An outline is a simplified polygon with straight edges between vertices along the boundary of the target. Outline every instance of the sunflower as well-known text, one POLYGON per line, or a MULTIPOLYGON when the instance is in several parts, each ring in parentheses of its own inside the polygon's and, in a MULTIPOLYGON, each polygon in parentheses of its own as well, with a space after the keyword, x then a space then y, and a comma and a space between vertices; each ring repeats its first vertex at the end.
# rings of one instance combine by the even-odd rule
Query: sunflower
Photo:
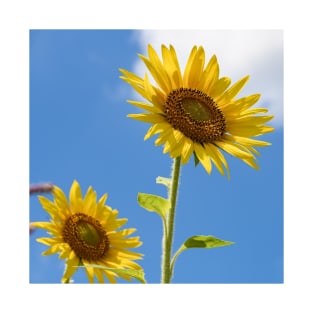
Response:
POLYGON ((172 158, 181 157, 182 163, 187 163, 193 154, 197 165, 199 160, 207 172, 212 173, 212 162, 223 176, 227 170, 229 177, 229 168, 223 152, 240 159, 253 168, 258 169, 256 157, 259 153, 255 147, 267 146, 271 143, 251 138, 273 131, 273 127, 263 125, 272 119, 273 115, 262 115, 269 110, 262 108, 250 108, 260 99, 260 94, 255 94, 237 99, 234 99, 248 80, 249 76, 244 77, 231 86, 231 80, 227 77, 219 77, 219 66, 216 56, 212 56, 209 62, 205 66, 205 52, 203 47, 193 46, 183 75, 173 46, 167 47, 162 45, 162 61, 158 56, 152 46, 148 44, 148 57, 139 54, 152 76, 157 85, 153 85, 150 81, 147 74, 142 78, 124 69, 120 69, 122 74, 121 78, 132 86, 134 90, 146 99, 148 103, 137 101, 127 101, 133 105, 146 111, 140 114, 129 114, 128 117, 152 124, 145 136, 145 140, 154 135, 159 134, 155 142, 156 145, 164 145, 163 153, 169 153, 172 158))
POLYGON ((142 271, 142 267, 132 261, 142 259, 142 254, 135 252, 129 251, 129 249, 138 247, 142 244, 139 240, 139 237, 126 237, 137 231, 134 228, 117 230, 127 222, 127 218, 117 219, 118 211, 104 204, 107 198, 107 194, 103 195, 97 204, 97 196, 95 191, 90 186, 84 198, 83 199, 79 183, 74 180, 69 193, 69 202, 61 189, 55 186, 52 191, 54 198, 54 203, 42 196, 38 197, 41 204, 46 211, 51 215, 51 222, 37 222, 31 223, 32 226, 45 229, 53 236, 49 238, 39 238, 37 241, 51 247, 42 254, 47 255, 58 253, 61 259, 66 259, 66 266, 62 281, 67 283, 77 270, 77 266, 84 265, 89 282, 93 284, 95 276, 100 283, 104 283, 104 276, 111 283, 115 283, 118 276, 130 281, 131 277, 123 273, 118 275, 113 271, 107 270, 97 267, 92 267, 87 265, 93 264, 115 269, 129 269, 142 271))

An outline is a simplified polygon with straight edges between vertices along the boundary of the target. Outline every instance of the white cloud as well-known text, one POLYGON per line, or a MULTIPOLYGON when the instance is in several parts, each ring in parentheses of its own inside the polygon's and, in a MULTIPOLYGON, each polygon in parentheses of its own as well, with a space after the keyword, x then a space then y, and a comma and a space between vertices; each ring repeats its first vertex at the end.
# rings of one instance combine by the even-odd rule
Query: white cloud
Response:
MULTIPOLYGON (((181 66, 184 68, 191 49, 195 45, 202 45, 206 52, 207 63, 212 54, 216 54, 220 65, 220 74, 231 78, 233 83, 246 75, 250 75, 250 80, 241 92, 241 96, 257 93, 261 93, 262 97, 258 104, 260 106, 269 108, 271 114, 275 114, 275 118, 272 123, 275 127, 283 125, 283 31, 277 30, 226 30, 206 31, 192 30, 188 31, 180 30, 142 30, 136 32, 135 37, 142 49, 141 53, 146 54, 148 44, 151 43, 158 53, 162 44, 168 45, 171 44, 175 47, 181 66)), ((147 71, 139 57, 134 67, 134 72, 140 75, 147 71)))

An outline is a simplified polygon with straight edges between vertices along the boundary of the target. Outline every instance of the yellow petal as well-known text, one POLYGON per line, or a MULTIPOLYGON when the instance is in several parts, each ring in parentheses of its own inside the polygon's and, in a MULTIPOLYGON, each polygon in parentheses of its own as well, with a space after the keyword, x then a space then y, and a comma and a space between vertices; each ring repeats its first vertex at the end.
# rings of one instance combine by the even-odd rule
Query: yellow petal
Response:
POLYGON ((128 100, 129 103, 140 108, 150 112, 157 113, 162 113, 162 110, 159 108, 155 106, 154 106, 141 102, 128 100))
POLYGON ((98 268, 94 268, 94 274, 98 281, 98 283, 104 283, 104 279, 103 275, 104 271, 98 268))
POLYGON ((242 78, 231 87, 222 95, 221 96, 216 98, 216 101, 221 105, 223 105, 225 103, 229 103, 240 91, 249 79, 249 76, 245 76, 247 77, 242 78))
POLYGON ((164 122, 165 123, 157 123, 151 126, 150 128, 146 134, 144 138, 144 140, 146 140, 151 137, 158 133, 162 133, 166 131, 170 128, 171 128, 169 124, 164 122))
POLYGON ((125 79, 133 81, 134 83, 139 85, 143 85, 143 79, 133 73, 123 69, 119 69, 120 73, 121 71, 123 75, 124 74, 125 77, 120 77, 121 79, 125 79))
POLYGON ((70 190, 69 198, 70 200, 70 206, 71 210, 76 211, 80 209, 82 205, 82 195, 80 187, 77 181, 75 180, 74 180, 70 190))
POLYGON ((94 270, 95 270, 94 268, 90 266, 86 266, 85 268, 88 280, 89 280, 89 283, 94 283, 94 274, 95 276, 94 270))
POLYGON ((108 197, 108 194, 104 194, 99 200, 98 202, 98 206, 101 207, 103 206, 106 201, 108 197))
POLYGON ((215 144, 220 148, 231 155, 241 159, 245 159, 245 158, 249 159, 250 158, 254 158, 254 156, 252 154, 245 152, 242 150, 237 146, 231 142, 223 141, 219 140, 221 141, 216 141, 215 144))
POLYGON ((55 197, 55 202, 58 207, 62 209, 62 211, 67 211, 68 209, 68 203, 66 195, 64 193, 59 187, 55 186, 54 185, 53 193, 55 197))
POLYGON ((32 222, 34 223, 30 223, 30 226, 47 230, 50 234, 57 236, 59 234, 62 227, 62 226, 56 223, 44 222, 32 222))
POLYGON ((161 123, 165 121, 165 118, 161 115, 159 114, 149 113, 147 114, 128 114, 127 117, 129 117, 133 119, 149 123, 161 123))
POLYGON ((74 274, 77 271, 79 263, 79 259, 78 259, 73 251, 71 251, 70 255, 66 262, 66 266, 64 274, 61 281, 64 283, 65 282, 69 280, 74 274))
POLYGON ((242 159, 243 163, 244 162, 251 167, 257 170, 259 170, 259 167, 258 166, 253 159, 242 159))
POLYGON ((185 164, 189 161, 190 157, 192 154, 194 150, 194 146, 193 141, 186 137, 183 144, 183 147, 181 155, 182 159, 182 163, 185 164))
POLYGON ((205 147, 206 152, 213 162, 216 167, 223 176, 224 174, 224 170, 223 168, 221 159, 217 156, 217 153, 213 149, 213 145, 209 144, 204 144, 204 149, 205 147))
POLYGON ((215 83, 218 79, 219 75, 219 67, 216 56, 214 55, 213 55, 207 65, 199 80, 199 90, 203 90, 206 94, 210 94, 211 92, 211 88, 215 83))
POLYGON ((109 283, 114 284, 116 284, 115 276, 119 276, 114 273, 115 272, 109 271, 105 271, 106 278, 108 279, 109 283))
POLYGON ((236 136, 225 135, 225 137, 238 143, 245 146, 247 145, 256 146, 269 146, 272 144, 267 142, 253 139, 244 137, 236 136))
POLYGON ((249 96, 248 96, 235 100, 233 103, 234 106, 240 108, 240 110, 245 110, 252 106, 253 105, 260 99, 261 95, 259 94, 254 94, 249 96))
POLYGON ((186 87, 188 86, 188 81, 190 70, 191 70, 191 66, 193 62, 193 60, 197 52, 197 46, 194 46, 191 51, 187 62, 183 76, 183 86, 186 87))
POLYGON ((214 87, 213 85, 210 92, 208 95, 212 98, 217 102, 217 100, 220 96, 228 87, 231 83, 231 82, 230 78, 226 77, 221 77, 223 78, 218 79, 214 85, 214 87))
POLYGON ((53 245, 61 242, 59 239, 55 238, 39 238, 37 239, 36 240, 36 241, 42 243, 46 245, 53 245))
POLYGON ((184 84, 186 87, 193 88, 198 88, 198 84, 203 71, 203 68, 205 59, 205 55, 203 47, 200 46, 195 53, 193 58, 189 60, 187 65, 188 67, 188 71, 186 72, 186 76, 184 76, 184 84), (187 75, 188 72, 188 77, 187 75))
POLYGON ((158 56, 152 47, 149 44, 148 49, 148 53, 149 59, 142 55, 139 55, 139 56, 145 64, 156 82, 160 87, 166 94, 170 92, 171 88, 171 83, 167 73, 166 72, 158 56))
POLYGON ((50 255, 59 253, 60 249, 59 251, 59 246, 57 245, 52 245, 54 246, 50 246, 50 248, 41 254, 44 256, 48 256, 50 255))
POLYGON ((168 75, 171 81, 171 87, 172 89, 176 89, 182 86, 182 79, 180 69, 175 50, 171 45, 170 49, 169 50, 166 46, 162 45, 162 56, 163 60, 164 68, 168 75))
POLYGON ((147 97, 146 92, 143 86, 144 85, 139 85, 131 81, 130 81, 123 77, 121 77, 121 79, 130 84, 132 88, 144 98, 148 100, 147 97))
POLYGON ((211 161, 205 150, 205 149, 202 145, 198 143, 194 143, 195 152, 199 160, 204 167, 208 173, 209 174, 211 174, 212 166, 211 161))
POLYGON ((88 189, 84 199, 83 202, 81 210, 82 213, 85 213, 92 216, 96 213, 97 203, 97 195, 95 191, 93 190, 91 186, 88 189))

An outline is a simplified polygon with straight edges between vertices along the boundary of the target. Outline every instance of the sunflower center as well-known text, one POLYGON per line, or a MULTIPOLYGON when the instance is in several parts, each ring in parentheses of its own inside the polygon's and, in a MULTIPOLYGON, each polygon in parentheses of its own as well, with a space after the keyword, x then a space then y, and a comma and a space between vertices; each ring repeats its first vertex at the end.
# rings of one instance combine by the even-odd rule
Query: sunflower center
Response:
POLYGON ((89 245, 96 246, 100 243, 100 236, 97 230, 93 225, 88 222, 83 221, 79 221, 76 226, 77 228, 77 232, 79 239, 83 241, 87 244, 89 245))
POLYGON ((224 115, 212 98, 197 89, 185 88, 181 88, 172 91, 168 96, 165 103, 166 120, 176 129, 180 130, 185 135, 195 142, 202 143, 212 142, 221 138, 226 130, 226 121, 224 115))
POLYGON ((98 261, 104 257, 109 248, 109 241, 105 231, 103 227, 98 220, 94 218, 83 213, 77 213, 70 216, 67 220, 64 227, 63 232, 63 236, 64 242, 68 243, 75 253, 79 258, 84 259, 88 261, 98 261))

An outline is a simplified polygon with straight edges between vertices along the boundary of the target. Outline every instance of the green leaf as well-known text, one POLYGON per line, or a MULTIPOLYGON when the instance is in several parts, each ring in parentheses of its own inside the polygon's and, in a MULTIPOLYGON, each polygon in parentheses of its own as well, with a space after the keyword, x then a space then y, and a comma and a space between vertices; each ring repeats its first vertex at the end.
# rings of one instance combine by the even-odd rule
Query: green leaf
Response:
POLYGON ((160 215, 164 220, 166 219, 166 215, 170 207, 170 202, 166 199, 162 197, 150 194, 138 193, 138 201, 139 205, 149 211, 154 212, 160 215))
POLYGON ((198 236, 193 236, 187 239, 183 245, 179 248, 175 254, 172 259, 170 269, 171 273, 171 277, 173 274, 174 266, 177 258, 184 250, 192 248, 213 248, 225 246, 229 245, 234 244, 234 242, 226 241, 215 237, 210 235, 206 236, 202 235, 196 235, 198 236))
POLYGON ((156 179, 156 183, 165 185, 168 189, 170 188, 172 180, 170 179, 172 178, 168 178, 159 176, 156 179))
POLYGON ((197 236, 193 236, 186 240, 184 244, 183 243, 184 249, 193 248, 214 248, 234 244, 234 242, 227 241, 217 238, 213 236, 206 236, 201 235, 197 236))
POLYGON ((110 268, 99 265, 93 264, 89 264, 84 266, 78 266, 81 267, 92 267, 97 268, 108 271, 111 271, 119 275, 121 275, 120 274, 129 276, 136 279, 142 283, 146 283, 144 276, 144 272, 139 270, 129 269, 124 269, 110 268))

